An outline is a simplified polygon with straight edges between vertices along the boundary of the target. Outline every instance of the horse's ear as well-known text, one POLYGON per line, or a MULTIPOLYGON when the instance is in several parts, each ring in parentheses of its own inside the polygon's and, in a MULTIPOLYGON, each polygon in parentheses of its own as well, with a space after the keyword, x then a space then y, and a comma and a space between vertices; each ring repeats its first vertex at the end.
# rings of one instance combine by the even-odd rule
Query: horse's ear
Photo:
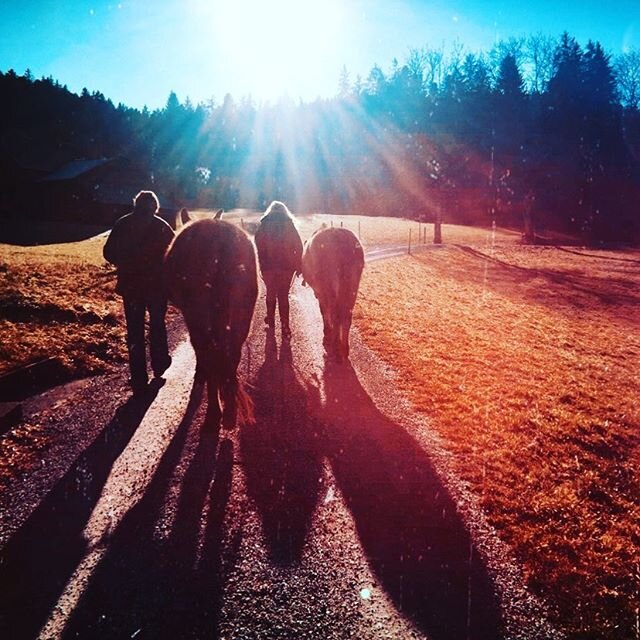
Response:
POLYGON ((214 216, 214 219, 217 220, 221 219, 223 213, 223 209, 218 209, 220 210, 217 210, 214 216))
POLYGON ((193 220, 193 218, 186 208, 182 208, 179 213, 178 219, 177 221, 179 222, 180 226, 185 225, 189 222, 193 220))

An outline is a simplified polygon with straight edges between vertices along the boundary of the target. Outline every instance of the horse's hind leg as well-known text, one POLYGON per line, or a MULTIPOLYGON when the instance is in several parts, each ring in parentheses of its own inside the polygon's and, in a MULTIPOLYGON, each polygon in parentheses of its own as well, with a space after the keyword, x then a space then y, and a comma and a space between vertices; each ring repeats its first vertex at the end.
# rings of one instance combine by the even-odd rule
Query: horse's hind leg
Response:
POLYGON ((345 311, 345 313, 340 322, 340 349, 342 356, 346 359, 348 359, 350 350, 349 343, 350 328, 352 323, 352 312, 350 309, 345 311))
POLYGON ((344 321, 341 317, 337 322, 336 341, 336 357, 339 362, 348 357, 348 344, 345 340, 344 321))
POLYGON ((203 385, 208 381, 211 362, 209 342, 210 341, 206 331, 200 323, 196 313, 192 308, 183 310, 183 314, 190 336, 190 340, 196 356, 196 364, 194 385, 203 385))
POLYGON ((236 375, 227 377, 223 382, 221 388, 221 394, 223 402, 222 425, 224 429, 232 429, 236 426, 238 410, 237 404, 238 384, 236 375))
POLYGON ((323 345, 327 351, 330 344, 330 337, 331 331, 328 313, 327 305, 319 301, 320 309, 323 321, 323 345))
POLYGON ((338 332, 339 328, 336 321, 335 305, 326 302, 320 305, 323 319, 323 327, 324 331, 323 336, 323 345, 328 356, 336 353, 339 336, 338 332))
POLYGON ((344 323, 342 318, 338 317, 336 321, 334 354, 337 362, 343 361, 348 355, 348 345, 345 351, 344 330, 344 323))
POLYGON ((205 420, 205 427, 215 431, 219 430, 222 414, 220 402, 220 382, 218 374, 214 371, 210 371, 207 380, 207 400, 208 402, 205 420))
POLYGON ((199 385, 204 386, 208 382, 209 376, 209 368, 206 361, 207 355, 201 351, 196 350, 196 366, 194 378, 194 385, 199 385))
POLYGON ((232 349, 233 352, 225 358, 225 362, 220 387, 223 406, 222 421, 223 428, 228 429, 233 429, 236 425, 238 414, 238 406, 239 384, 237 376, 237 368, 239 363, 241 352, 241 348, 232 349))

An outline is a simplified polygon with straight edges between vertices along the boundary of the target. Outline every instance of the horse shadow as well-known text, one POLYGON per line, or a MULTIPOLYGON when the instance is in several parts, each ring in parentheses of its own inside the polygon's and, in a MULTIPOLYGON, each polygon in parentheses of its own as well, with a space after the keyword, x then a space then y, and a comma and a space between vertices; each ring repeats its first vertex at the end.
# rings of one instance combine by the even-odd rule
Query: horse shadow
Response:
POLYGON ((0 637, 20 639, 36 637, 77 566, 87 551, 87 544, 83 532, 116 460, 125 449, 158 392, 161 384, 153 384, 145 395, 131 397, 118 409, 108 424, 94 441, 84 452, 7 543, 0 553, 0 591, 3 595, 0 607, 0 637))
POLYGON ((287 341, 283 341, 278 355, 274 332, 267 332, 264 363, 258 372, 252 396, 257 418, 255 425, 243 428, 240 435, 240 450, 247 481, 247 491, 257 507, 262 519, 263 529, 272 561, 279 565, 289 565, 300 560, 318 499, 322 473, 321 430, 308 408, 309 390, 301 384, 293 366, 291 348, 287 341))
POLYGON ((406 430, 381 413, 363 388, 350 364, 338 365, 326 362, 324 372, 325 403, 322 409, 326 426, 326 450, 334 475, 354 519, 359 537, 374 573, 399 610, 408 615, 433 640, 450 640, 460 638, 490 639, 503 637, 501 619, 493 581, 458 512, 454 501, 440 480, 428 456, 406 430))
POLYGON ((144 496, 125 516, 111 540, 107 551, 65 629, 64 638, 105 638, 121 637, 152 638, 175 637, 188 638, 215 637, 221 602, 222 585, 220 548, 222 543, 224 514, 231 488, 233 457, 233 443, 227 439, 218 442, 218 434, 204 428, 192 433, 191 427, 202 397, 202 387, 195 384, 185 415, 163 455, 144 496), (193 455, 184 471, 176 512, 171 525, 163 525, 163 508, 190 438, 198 438, 193 455), (167 536, 162 535, 165 529, 171 529, 167 536))

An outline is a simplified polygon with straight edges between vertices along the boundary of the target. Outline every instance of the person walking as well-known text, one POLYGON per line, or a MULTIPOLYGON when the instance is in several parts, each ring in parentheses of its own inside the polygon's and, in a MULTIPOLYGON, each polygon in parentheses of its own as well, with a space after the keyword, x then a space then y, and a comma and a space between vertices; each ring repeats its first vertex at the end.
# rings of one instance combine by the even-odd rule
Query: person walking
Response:
POLYGON ((285 204, 279 201, 272 201, 260 221, 255 237, 261 273, 266 287, 266 314, 265 321, 268 330, 274 330, 276 305, 278 308, 283 339, 288 340, 291 335, 289 319, 289 292, 293 276, 301 271, 302 242, 293 216, 285 204))
POLYGON ((149 313, 149 333, 151 366, 155 377, 159 379, 172 363, 169 354, 165 321, 167 298, 163 276, 163 262, 165 253, 175 234, 170 225, 158 216, 159 200, 153 191, 140 191, 133 200, 133 211, 117 220, 103 249, 104 258, 117 267, 117 279, 116 292, 122 296, 126 321, 131 386, 134 393, 142 393, 147 389, 148 379, 145 340, 145 313, 149 313))

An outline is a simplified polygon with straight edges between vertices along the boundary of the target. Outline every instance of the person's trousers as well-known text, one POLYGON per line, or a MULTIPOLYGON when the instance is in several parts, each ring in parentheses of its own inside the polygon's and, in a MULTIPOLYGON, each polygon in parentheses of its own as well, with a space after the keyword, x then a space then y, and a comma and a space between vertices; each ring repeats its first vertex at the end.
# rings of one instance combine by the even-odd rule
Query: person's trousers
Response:
POLYGON ((168 366, 170 362, 165 321, 167 306, 167 299, 163 296, 142 297, 124 296, 124 306, 127 329, 127 342, 131 381, 133 385, 144 384, 148 381, 146 358, 145 333, 145 313, 149 312, 149 331, 150 353, 152 368, 157 375, 161 375, 168 366))
POLYGON ((267 309, 265 322, 272 327, 275 325, 275 317, 276 303, 278 307, 282 329, 289 330, 289 292, 293 275, 293 271, 289 270, 276 270, 263 271, 262 274, 266 287, 266 307, 267 309))

